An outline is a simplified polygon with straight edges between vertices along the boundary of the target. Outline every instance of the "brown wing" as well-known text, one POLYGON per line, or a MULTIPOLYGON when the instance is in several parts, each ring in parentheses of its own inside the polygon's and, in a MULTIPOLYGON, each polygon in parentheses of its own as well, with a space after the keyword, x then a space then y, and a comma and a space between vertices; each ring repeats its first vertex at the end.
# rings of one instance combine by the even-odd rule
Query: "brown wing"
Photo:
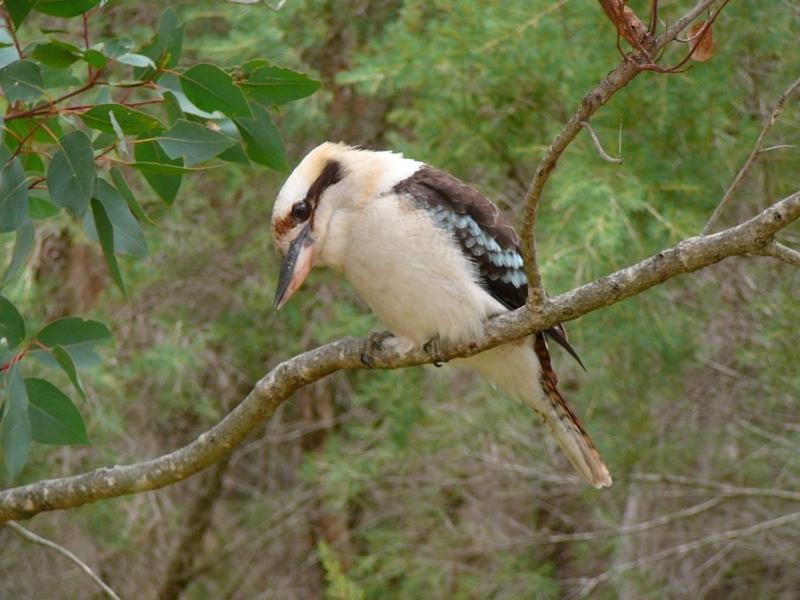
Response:
MULTIPOLYGON (((394 191, 407 196, 430 213, 436 223, 441 227, 453 233, 463 252, 478 268, 481 286, 510 311, 524 306, 527 299, 527 282, 519 246, 519 238, 510 222, 495 204, 480 193, 448 173, 434 169, 426 165, 421 168, 410 177, 395 186, 394 191)), ((568 341, 563 325, 545 331, 584 367, 582 362, 568 341)))

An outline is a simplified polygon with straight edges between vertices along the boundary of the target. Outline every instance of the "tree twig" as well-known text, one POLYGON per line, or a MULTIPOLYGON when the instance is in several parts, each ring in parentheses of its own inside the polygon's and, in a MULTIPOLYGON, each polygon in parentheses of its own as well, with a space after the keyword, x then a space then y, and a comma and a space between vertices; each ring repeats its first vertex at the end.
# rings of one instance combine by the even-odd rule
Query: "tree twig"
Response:
POLYGON ((756 250, 753 254, 771 257, 794 266, 800 267, 800 252, 799 252, 774 240, 769 243, 756 250))
POLYGON ((718 0, 702 0, 674 23, 660 37, 654 38, 647 33, 647 27, 629 10, 620 17, 616 6, 623 4, 617 0, 599 1, 617 27, 627 30, 631 27, 614 19, 624 18, 629 24, 635 18, 641 25, 646 37, 631 36, 631 40, 637 40, 641 62, 626 58, 587 94, 583 98, 579 107, 544 153, 539 162, 524 198, 524 211, 521 235, 521 247, 529 289, 529 307, 537 310, 544 304, 546 296, 544 290, 537 258, 535 239, 535 228, 539 203, 544 187, 562 154, 583 127, 581 122, 588 122, 596 111, 643 70, 643 65, 651 62, 650 55, 664 48, 699 15, 718 0))
MULTIPOLYGON (((211 465, 227 454, 257 426, 270 418, 281 403, 301 387, 339 370, 366 368, 360 359, 366 342, 362 339, 348 337, 327 344, 283 361, 261 379, 243 401, 220 422, 184 447, 154 459, 125 466, 103 467, 80 475, 38 482, 0 492, 0 521, 30 517, 42 511, 71 508, 102 499, 160 488, 184 479, 211 465)), ((631 297, 680 274, 692 272, 732 256, 753 253, 770 241, 777 232, 800 217, 800 190, 774 204, 749 220, 713 235, 692 237, 639 262, 551 299, 539 311, 533 312, 523 308, 496 317, 487 322, 483 337, 455 344, 441 344, 440 356, 434 358, 419 348, 401 354, 388 348, 374 354, 373 363, 376 368, 393 369, 429 363, 434 360, 470 356, 495 346, 518 339, 631 297)))
POLYGON ((580 591, 571 598, 588 598, 599 585, 622 573, 635 569, 639 569, 649 564, 663 560, 672 556, 679 556, 698 549, 710 544, 714 544, 760 533, 774 528, 792 523, 800 519, 800 512, 788 514, 744 528, 731 530, 710 535, 701 539, 671 547, 647 556, 642 557, 636 560, 621 564, 598 575, 588 580, 580 591))
POLYGON ((16 533, 28 541, 47 547, 61 554, 81 568, 109 597, 115 600, 120 600, 119 596, 84 562, 68 549, 48 539, 36 534, 15 522, 11 521, 4 524, 16 533))
POLYGON ((608 162, 619 164, 623 163, 623 158, 616 158, 612 157, 606 153, 595 131, 587 121, 582 121, 581 124, 589 133, 594 144, 595 148, 600 155, 602 159, 608 162))
POLYGON ((724 495, 756 497, 769 497, 795 501, 800 501, 800 491, 796 491, 773 488, 743 487, 715 481, 692 478, 683 476, 659 474, 638 473, 629 477, 632 481, 649 483, 677 485, 714 490, 724 495))
POLYGON ((761 151, 764 140, 780 115, 788 99, 796 93, 800 88, 800 79, 797 79, 786 89, 776 103, 758 137, 752 151, 731 184, 728 188, 706 224, 701 232, 704 236, 709 233, 724 209, 731 199, 741 186, 745 178, 748 174, 761 151))

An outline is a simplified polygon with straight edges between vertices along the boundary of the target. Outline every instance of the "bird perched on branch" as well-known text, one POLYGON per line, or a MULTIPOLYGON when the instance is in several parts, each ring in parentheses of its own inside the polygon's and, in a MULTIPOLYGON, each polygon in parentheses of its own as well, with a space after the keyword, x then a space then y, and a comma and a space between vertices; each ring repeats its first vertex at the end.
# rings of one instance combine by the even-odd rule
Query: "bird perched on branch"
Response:
MULTIPOLYGON (((528 287, 516 232, 494 203, 453 176, 395 153, 371 151, 334 143, 324 143, 310 152, 293 171, 280 191, 272 212, 272 234, 284 257, 275 298, 276 309, 280 309, 297 290, 314 266, 326 266, 342 273, 391 333, 392 337, 370 336, 363 360, 368 363, 371 350, 388 342, 402 350, 421 346, 435 354, 439 340, 456 342, 478 337, 487 318, 525 305, 528 287)), ((563 346, 580 362, 560 326, 461 360, 538 413, 576 470, 592 485, 599 488, 611 485, 611 478, 592 441, 572 409, 557 389, 557 378, 551 364, 545 334, 563 346)))

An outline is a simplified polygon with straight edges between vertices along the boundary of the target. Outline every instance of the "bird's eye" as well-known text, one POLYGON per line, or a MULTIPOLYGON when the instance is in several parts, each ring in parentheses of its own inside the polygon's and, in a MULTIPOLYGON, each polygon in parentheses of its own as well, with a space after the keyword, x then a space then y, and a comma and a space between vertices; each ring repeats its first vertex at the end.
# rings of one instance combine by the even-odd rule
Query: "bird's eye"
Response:
POLYGON ((301 201, 294 204, 292 208, 292 215, 294 219, 298 222, 302 222, 309 218, 309 209, 308 205, 305 201, 301 201))

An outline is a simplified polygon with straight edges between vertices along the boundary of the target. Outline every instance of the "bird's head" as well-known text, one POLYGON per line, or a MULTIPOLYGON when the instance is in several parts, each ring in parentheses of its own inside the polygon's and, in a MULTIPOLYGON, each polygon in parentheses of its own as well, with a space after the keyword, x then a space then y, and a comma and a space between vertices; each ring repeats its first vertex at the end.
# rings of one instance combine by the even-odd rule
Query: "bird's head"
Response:
POLYGON ((272 233, 276 244, 283 257, 275 299, 275 310, 280 309, 299 288, 316 263, 327 264, 337 248, 347 244, 347 223, 349 219, 357 218, 361 209, 377 196, 389 190, 399 181, 407 177, 422 164, 405 158, 399 154, 366 150, 339 143, 325 142, 308 153, 290 175, 280 191, 274 205, 272 215, 272 233))
POLYGON ((272 232, 275 243, 283 257, 275 299, 275 309, 279 310, 301 285, 313 267, 323 244, 331 214, 341 202, 341 194, 337 188, 345 175, 342 156, 347 150, 339 145, 326 143, 312 150, 293 171, 281 189, 273 207, 272 218, 272 232))

